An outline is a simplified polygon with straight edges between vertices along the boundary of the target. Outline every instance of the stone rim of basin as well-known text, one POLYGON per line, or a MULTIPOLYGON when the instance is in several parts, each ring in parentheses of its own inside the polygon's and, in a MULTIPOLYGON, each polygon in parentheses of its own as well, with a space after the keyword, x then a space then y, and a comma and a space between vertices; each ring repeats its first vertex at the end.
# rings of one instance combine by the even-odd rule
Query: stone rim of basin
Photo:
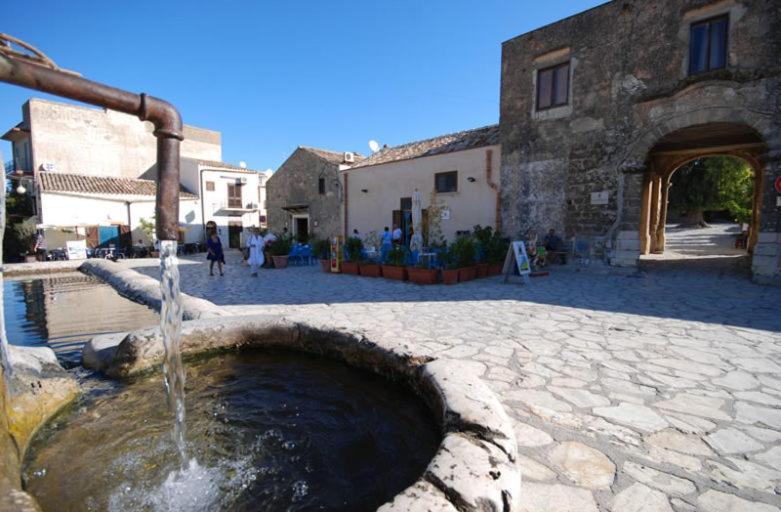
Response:
MULTIPOLYGON (((340 361, 406 384, 421 397, 435 415, 442 432, 442 439, 436 454, 417 481, 378 509, 383 512, 426 510, 456 511, 489 510, 513 511, 518 509, 521 479, 516 463, 517 449, 511 421, 497 397, 481 379, 474 366, 462 361, 431 357, 418 353, 414 347, 390 337, 384 339, 375 335, 370 339, 362 332, 325 324, 293 322, 278 315, 253 315, 188 321, 183 323, 181 349, 185 357, 234 348, 273 348, 299 351, 340 361)), ((84 365, 120 379, 157 369, 164 355, 159 327, 155 327, 112 336, 101 336, 86 344, 83 351, 84 365)))

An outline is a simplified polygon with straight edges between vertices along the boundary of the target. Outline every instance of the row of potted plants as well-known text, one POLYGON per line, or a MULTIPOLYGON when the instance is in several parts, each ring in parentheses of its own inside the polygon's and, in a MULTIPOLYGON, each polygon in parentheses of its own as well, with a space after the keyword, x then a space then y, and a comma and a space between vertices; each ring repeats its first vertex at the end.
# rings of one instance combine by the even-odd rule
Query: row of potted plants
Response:
MULTIPOLYGON (((395 246, 389 250, 382 263, 364 258, 362 241, 357 238, 347 238, 344 248, 344 260, 341 265, 341 273, 374 277, 382 277, 398 280, 407 280, 419 284, 437 284, 441 273, 441 281, 445 284, 454 284, 501 273, 504 258, 510 242, 488 227, 475 226, 473 234, 460 236, 449 247, 444 243, 430 247, 437 255, 436 262, 422 261, 414 265, 409 265, 409 252, 404 246, 395 246)), ((313 246, 314 253, 320 260, 324 272, 330 272, 330 245, 325 240, 315 242, 313 246)))

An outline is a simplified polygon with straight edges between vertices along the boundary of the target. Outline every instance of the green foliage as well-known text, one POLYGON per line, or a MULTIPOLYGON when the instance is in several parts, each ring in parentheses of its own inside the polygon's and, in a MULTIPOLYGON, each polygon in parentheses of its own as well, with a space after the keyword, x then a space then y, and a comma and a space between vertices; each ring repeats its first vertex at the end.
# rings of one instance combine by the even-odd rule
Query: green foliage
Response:
POLYGON ((378 233, 375 231, 370 231, 364 235, 363 240, 363 246, 367 248, 372 248, 378 250, 380 246, 380 241, 378 233))
POLYGON ((317 239, 312 242, 311 241, 312 247, 313 256, 319 259, 330 259, 330 242, 326 239, 317 239))
POLYGON ((6 226, 3 242, 3 255, 5 261, 16 261, 21 257, 29 253, 33 247, 37 221, 37 217, 30 217, 22 221, 6 226))
POLYGON ((510 244, 509 239, 502 237, 500 233, 494 232, 485 248, 485 261, 490 264, 495 264, 503 262, 510 244))
POLYGON ((31 217, 33 214, 33 203, 31 194, 18 194, 14 192, 8 192, 6 195, 6 216, 17 216, 25 218, 31 217))
POLYGON ((475 264, 476 246, 474 239, 470 236, 459 236, 451 246, 449 252, 451 254, 449 264, 449 266, 454 265, 456 266, 453 268, 462 268, 471 266, 475 264))
POLYGON ((361 258, 362 251, 363 247, 363 243, 360 238, 356 237, 348 237, 345 242, 345 257, 346 261, 353 262, 358 262, 361 258))
POLYGON ((146 235, 149 239, 153 239, 153 237, 155 230, 155 218, 153 215, 152 220, 148 220, 143 217, 139 219, 140 228, 146 235))
POLYGON ((388 253, 387 258, 387 264, 393 266, 404 266, 406 262, 408 253, 408 249, 401 245, 394 245, 388 253))
POLYGON ((473 228, 473 235, 479 246, 485 250, 488 246, 491 240, 493 234, 493 230, 490 226, 482 227, 479 225, 475 225, 473 228))
POLYGON ((279 236, 269 245, 269 251, 272 256, 284 256, 289 255, 292 247, 292 238, 285 236, 279 236))
POLYGON ((446 242, 441 227, 441 220, 442 212, 447 208, 447 204, 438 202, 438 198, 435 189, 432 189, 429 204, 427 208, 427 216, 428 220, 423 234, 424 240, 424 244, 430 247, 443 246, 446 242))
POLYGON ((749 222, 751 215, 754 177, 751 167, 744 161, 732 157, 718 156, 695 160, 677 170, 673 176, 669 194, 669 207, 680 213, 688 213, 699 211, 729 210, 738 222, 749 222))

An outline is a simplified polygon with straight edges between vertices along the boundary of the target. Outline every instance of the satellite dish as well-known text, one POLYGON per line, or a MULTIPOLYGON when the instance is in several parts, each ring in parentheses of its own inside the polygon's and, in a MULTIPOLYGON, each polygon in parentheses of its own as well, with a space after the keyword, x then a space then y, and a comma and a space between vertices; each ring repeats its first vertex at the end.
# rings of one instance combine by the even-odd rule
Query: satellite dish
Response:
POLYGON ((239 163, 239 167, 243 169, 244 169, 248 166, 247 165, 245 161, 240 161, 239 163))
POLYGON ((375 153, 379 151, 380 150, 380 146, 378 142, 374 140, 369 140, 368 144, 372 152, 375 153))

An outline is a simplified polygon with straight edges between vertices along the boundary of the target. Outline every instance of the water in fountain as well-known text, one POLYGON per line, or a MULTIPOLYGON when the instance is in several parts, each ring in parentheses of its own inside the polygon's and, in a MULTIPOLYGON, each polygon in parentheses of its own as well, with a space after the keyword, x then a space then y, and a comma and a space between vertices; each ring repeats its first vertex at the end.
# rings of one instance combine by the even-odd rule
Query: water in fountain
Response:
POLYGON ((188 467, 185 439, 185 372, 182 364, 180 347, 182 314, 182 307, 179 290, 179 274, 177 256, 177 241, 160 241, 162 307, 161 308, 161 329, 165 353, 163 372, 169 407, 174 417, 173 435, 180 457, 182 470, 188 467))

